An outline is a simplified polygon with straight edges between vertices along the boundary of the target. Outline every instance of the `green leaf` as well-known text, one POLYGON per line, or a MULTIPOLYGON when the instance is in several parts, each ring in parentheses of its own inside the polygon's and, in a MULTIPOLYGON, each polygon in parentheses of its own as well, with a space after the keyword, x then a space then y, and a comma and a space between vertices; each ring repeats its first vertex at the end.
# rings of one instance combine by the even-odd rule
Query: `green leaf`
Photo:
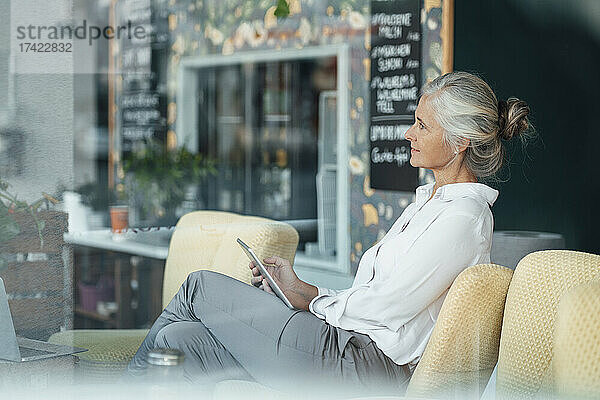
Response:
POLYGON ((2 211, 0 214, 0 243, 7 241, 17 236, 20 232, 20 228, 16 221, 7 214, 2 211))
POLYGON ((278 18, 284 18, 288 17, 290 12, 289 7, 289 6, 286 0, 278 0, 276 10, 274 11, 274 15, 278 18))

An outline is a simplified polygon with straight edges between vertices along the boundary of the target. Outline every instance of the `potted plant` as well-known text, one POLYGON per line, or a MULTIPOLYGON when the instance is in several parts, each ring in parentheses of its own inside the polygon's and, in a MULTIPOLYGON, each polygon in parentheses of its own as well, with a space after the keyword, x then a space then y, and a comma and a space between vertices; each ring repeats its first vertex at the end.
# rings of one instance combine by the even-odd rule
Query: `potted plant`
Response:
POLYGON ((128 205, 128 193, 124 184, 118 185, 113 189, 109 189, 106 185, 99 184, 93 181, 89 181, 76 187, 74 191, 81 196, 81 203, 90 209, 93 213, 98 214, 97 218, 101 218, 104 224, 107 220, 107 211, 110 206, 119 206, 128 205))
POLYGON ((89 181, 76 187, 74 191, 80 195, 81 204, 88 208, 88 221, 90 229, 94 229, 107 226, 108 220, 108 208, 111 203, 112 193, 107 187, 93 181, 89 181))
POLYGON ((123 160, 123 169, 126 176, 125 183, 128 187, 130 198, 130 203, 139 214, 137 219, 146 223, 164 225, 173 225, 178 218, 177 209, 185 199, 190 185, 198 185, 210 175, 216 174, 215 162, 199 153, 192 153, 184 146, 174 149, 167 149, 163 143, 149 140, 141 150, 134 151, 125 156, 123 160))
POLYGON ((71 278, 72 274, 72 248, 65 243, 63 234, 68 231, 68 213, 52 209, 62 197, 62 192, 58 189, 56 197, 42 192, 42 198, 31 203, 21 200, 9 188, 9 184, 0 178, 0 275, 5 282, 15 331, 19 335, 45 340, 63 327, 71 325, 73 316, 69 306, 72 302, 71 278), (40 310, 32 316, 32 310, 40 310))
MULTIPOLYGON (((17 195, 9 191, 10 184, 4 181, 0 177, 0 250, 12 249, 16 247, 15 239, 24 235, 33 242, 29 243, 21 243, 25 250, 33 250, 43 251, 45 247, 44 234, 47 220, 54 216, 48 215, 42 215, 40 208, 45 205, 47 210, 49 210, 49 203, 56 204, 60 201, 49 194, 42 192, 42 197, 30 204, 22 200, 18 199, 17 195)), ((6 266, 6 260, 0 253, 0 270, 6 266)))

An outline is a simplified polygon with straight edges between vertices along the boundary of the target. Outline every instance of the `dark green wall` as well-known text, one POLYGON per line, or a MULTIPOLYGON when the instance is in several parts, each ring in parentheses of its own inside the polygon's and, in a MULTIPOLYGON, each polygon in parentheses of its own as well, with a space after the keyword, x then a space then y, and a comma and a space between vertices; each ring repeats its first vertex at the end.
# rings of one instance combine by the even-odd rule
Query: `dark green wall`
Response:
POLYGON ((574 13, 564 8, 581 6, 590 2, 581 0, 559 4, 559 0, 538 8, 540 2, 524 1, 534 6, 519 5, 511 1, 457 0, 455 4, 455 69, 476 72, 490 84, 500 99, 515 96, 529 102, 539 138, 523 151, 517 138, 507 147, 512 159, 501 175, 510 181, 491 185, 501 191, 494 208, 496 230, 512 229, 557 232, 565 235, 567 248, 600 254, 600 218, 599 207, 600 131, 598 120, 600 116, 600 47, 598 33, 590 25, 582 24, 581 14, 574 13))

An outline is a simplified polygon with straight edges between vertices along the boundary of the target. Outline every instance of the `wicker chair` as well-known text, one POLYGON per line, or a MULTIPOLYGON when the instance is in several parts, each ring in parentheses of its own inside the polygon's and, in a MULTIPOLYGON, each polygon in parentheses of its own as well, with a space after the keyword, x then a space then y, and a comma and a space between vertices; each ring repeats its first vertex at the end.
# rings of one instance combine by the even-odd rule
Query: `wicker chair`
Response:
MULTIPOLYGON (((196 270, 205 269, 219 272, 250 284, 251 273, 248 267, 248 259, 236 242, 236 238, 240 238, 253 248, 259 257, 278 255, 293 261, 298 243, 298 234, 294 228, 287 224, 263 218, 216 211, 197 211, 185 215, 179 220, 169 246, 169 252, 165 266, 162 303, 164 308, 184 281, 188 274, 196 270)), ((87 382, 110 382, 121 374, 143 340, 148 331, 143 329, 135 330, 74 330, 56 333, 50 337, 49 342, 88 348, 88 351, 79 355, 81 359, 77 373, 87 382)))
MULTIPOLYGON (((575 373, 581 365, 577 365, 570 371, 563 371, 563 367, 570 362, 564 353, 564 348, 559 346, 555 361, 557 369, 553 365, 553 350, 555 326, 557 322, 557 309, 563 295, 581 285, 600 280, 600 256, 581 252, 566 250, 548 250, 530 253, 518 263, 507 295, 499 354, 496 395, 500 399, 513 399, 552 398, 556 396, 554 371, 559 370, 560 381, 569 380, 569 374, 575 373)), ((595 344, 588 344, 580 349, 596 347, 596 355, 589 353, 581 356, 580 360, 592 359, 597 371, 597 367, 600 363, 598 353, 598 308, 592 310, 593 318, 587 321, 581 320, 581 316, 570 316, 579 320, 578 325, 570 327, 578 331, 577 336, 595 340, 595 344)), ((564 319, 559 325, 557 341, 564 346, 565 324, 564 319)), ((562 307, 574 307, 573 301, 567 297, 562 307)), ((589 305, 598 304, 598 300, 589 305)))
POLYGON ((455 280, 444 302, 432 334, 422 357, 412 377, 407 390, 407 397, 479 399, 487 383, 497 361, 505 299, 514 272, 508 268, 492 264, 472 266, 462 272, 455 280))

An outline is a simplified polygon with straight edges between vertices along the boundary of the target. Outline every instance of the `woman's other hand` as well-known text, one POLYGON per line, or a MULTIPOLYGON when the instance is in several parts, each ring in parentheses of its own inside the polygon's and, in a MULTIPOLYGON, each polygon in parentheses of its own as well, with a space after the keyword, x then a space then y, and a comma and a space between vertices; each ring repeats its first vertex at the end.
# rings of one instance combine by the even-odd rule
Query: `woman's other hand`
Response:
MULTIPOLYGON (((271 276, 284 293, 296 284, 299 279, 293 270, 291 263, 287 260, 277 256, 274 256, 263 259, 263 264, 271 276)), ((252 260, 249 265, 253 276, 251 279, 251 284, 269 293, 274 293, 267 280, 261 274, 259 269, 255 265, 252 260)))
POLYGON ((249 265, 248 265, 251 270, 252 274, 251 283, 252 285, 268 292, 273 293, 272 289, 270 287, 266 288, 263 282, 267 285, 268 285, 268 283, 265 278, 261 275, 260 271, 253 261, 250 261, 249 265))
MULTIPOLYGON (((300 280, 294 271, 289 261, 277 256, 272 256, 262 260, 267 271, 295 308, 308 310, 308 305, 312 299, 318 295, 318 289, 314 286, 300 280)), ((267 281, 261 274, 258 268, 254 264, 254 262, 250 262, 249 267, 252 272, 251 284, 267 292, 275 294, 267 281)))

